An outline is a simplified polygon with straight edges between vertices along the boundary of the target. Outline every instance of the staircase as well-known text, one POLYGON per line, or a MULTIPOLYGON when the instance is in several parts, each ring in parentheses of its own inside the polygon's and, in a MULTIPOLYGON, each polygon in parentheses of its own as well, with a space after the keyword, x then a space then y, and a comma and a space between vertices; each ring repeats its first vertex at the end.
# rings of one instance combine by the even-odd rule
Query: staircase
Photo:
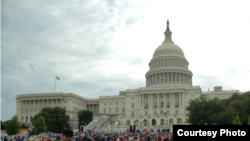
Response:
POLYGON ((107 129, 110 124, 109 120, 110 122, 111 120, 115 122, 114 123, 118 121, 118 116, 107 116, 104 118, 102 118, 97 121, 98 122, 93 123, 85 129, 88 130, 90 130, 95 132, 99 132, 99 129, 104 130, 102 129, 107 129))
POLYGON ((105 129, 108 128, 108 127, 110 124, 109 120, 110 121, 114 121, 114 123, 118 121, 118 116, 113 116, 108 120, 109 121, 102 125, 104 126, 101 126, 101 129, 105 129))
POLYGON ((111 117, 109 116, 107 116, 107 117, 99 119, 96 123, 92 123, 89 127, 86 128, 86 130, 90 130, 95 132, 99 132, 99 128, 111 117))

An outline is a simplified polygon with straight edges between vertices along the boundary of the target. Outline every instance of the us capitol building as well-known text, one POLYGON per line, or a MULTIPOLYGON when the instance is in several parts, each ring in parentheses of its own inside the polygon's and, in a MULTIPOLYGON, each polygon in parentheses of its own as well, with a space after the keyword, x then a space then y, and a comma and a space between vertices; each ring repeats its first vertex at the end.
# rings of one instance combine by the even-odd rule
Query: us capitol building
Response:
POLYGON ((214 87, 214 91, 206 92, 202 92, 200 86, 192 86, 192 80, 193 74, 188 67, 189 63, 185 57, 183 50, 172 41, 172 33, 169 27, 169 23, 167 20, 167 28, 164 33, 165 39, 161 45, 157 47, 149 64, 149 71, 147 71, 145 75, 146 81, 146 87, 141 87, 137 89, 126 89, 126 91, 120 91, 119 95, 107 96, 100 96, 96 99, 87 99, 72 93, 49 93, 25 94, 17 95, 16 100, 16 113, 21 123, 31 125, 31 119, 45 107, 61 107, 65 108, 70 118, 69 124, 73 130, 77 130, 78 121, 77 112, 81 110, 89 110, 94 112, 94 116, 92 122, 85 126, 83 130, 88 130, 99 131, 99 129, 108 131, 113 130, 125 130, 129 129, 129 125, 137 125, 136 129, 142 130, 147 129, 168 129, 172 130, 173 124, 186 124, 186 112, 185 108, 188 104, 188 100, 197 98, 205 94, 210 98, 218 97, 220 99, 225 99, 229 97, 234 93, 239 93, 239 90, 231 90, 223 91, 221 86, 214 87), (111 126, 109 121, 113 121, 111 126), (166 79, 163 78, 165 75, 166 79))

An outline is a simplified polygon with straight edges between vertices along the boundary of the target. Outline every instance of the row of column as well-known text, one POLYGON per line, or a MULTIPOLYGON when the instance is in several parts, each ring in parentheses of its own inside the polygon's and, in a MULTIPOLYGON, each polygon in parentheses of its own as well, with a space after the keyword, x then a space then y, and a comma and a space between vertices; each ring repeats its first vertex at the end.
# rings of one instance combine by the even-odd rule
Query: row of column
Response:
MULTIPOLYGON (((170 107, 175 107, 175 95, 179 95, 178 100, 179 98, 179 105, 181 108, 184 104, 184 97, 183 99, 184 94, 181 92, 177 93, 171 93, 167 94, 165 93, 160 95, 163 95, 163 106, 164 108, 168 107, 166 105, 166 95, 170 95, 170 107)), ((146 101, 144 101, 145 99, 145 95, 148 97, 148 108, 153 108, 153 96, 157 95, 157 108, 160 108, 160 102, 159 98, 160 94, 158 92, 158 94, 141 94, 140 97, 140 108, 144 108, 147 106, 145 105, 144 105, 146 101)))
POLYGON ((40 112, 42 108, 47 107, 57 106, 62 107, 63 105, 63 99, 45 99, 41 100, 22 100, 18 102, 17 103, 17 109, 21 109, 19 110, 17 110, 17 114, 23 113, 22 112, 23 109, 24 113, 34 113, 40 112), (52 103, 49 103, 50 102, 52 103), (32 109, 32 112, 31 111, 32 109))
POLYGON ((169 73, 161 73, 153 74, 149 76, 147 76, 147 86, 154 84, 167 83, 184 83, 193 85, 192 84, 192 79, 191 75, 183 73, 177 73, 171 72, 169 73), (163 79, 162 76, 166 76, 166 79, 163 79))
POLYGON ((98 113, 99 111, 99 104, 87 104, 87 109, 94 112, 94 113, 98 113))

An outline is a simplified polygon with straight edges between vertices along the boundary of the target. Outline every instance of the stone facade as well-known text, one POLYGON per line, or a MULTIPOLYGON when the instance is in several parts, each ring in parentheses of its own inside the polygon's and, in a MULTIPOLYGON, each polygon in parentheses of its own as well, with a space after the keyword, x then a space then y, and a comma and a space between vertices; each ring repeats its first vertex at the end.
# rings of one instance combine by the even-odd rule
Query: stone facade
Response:
POLYGON ((93 111, 95 116, 92 124, 98 120, 103 115, 118 115, 118 120, 112 128, 114 129, 128 129, 128 126, 136 124, 139 127, 136 129, 150 129, 169 128, 169 125, 178 124, 184 124, 186 121, 186 112, 185 108, 188 104, 189 99, 193 99, 205 94, 210 98, 218 97, 220 99, 224 99, 229 97, 234 93, 239 93, 239 90, 223 91, 221 86, 215 87, 215 91, 206 92, 202 92, 200 86, 193 86, 192 81, 193 73, 188 68, 189 63, 185 57, 182 49, 173 42, 171 37, 172 33, 169 28, 169 21, 165 33, 165 40, 154 52, 153 57, 149 63, 149 71, 147 71, 145 75, 146 81, 146 87, 135 89, 128 89, 125 91, 121 91, 119 95, 107 96, 101 96, 97 99, 86 99, 75 94, 69 93, 56 93, 34 94, 21 94, 16 97, 16 113, 20 121, 30 124, 31 117, 40 112, 43 107, 62 107, 66 109, 67 113, 70 117, 70 124, 73 130, 77 129, 77 113, 78 111, 87 109, 93 111))

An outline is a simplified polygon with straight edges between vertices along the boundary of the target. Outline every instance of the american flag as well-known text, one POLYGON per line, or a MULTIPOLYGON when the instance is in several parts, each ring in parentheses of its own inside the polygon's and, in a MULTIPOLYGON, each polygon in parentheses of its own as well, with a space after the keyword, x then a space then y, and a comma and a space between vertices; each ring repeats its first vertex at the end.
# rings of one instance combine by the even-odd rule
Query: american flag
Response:
POLYGON ((56 79, 60 80, 60 78, 56 76, 56 79))
POLYGON ((164 77, 162 74, 162 78, 164 79, 167 79, 165 75, 164 77))

